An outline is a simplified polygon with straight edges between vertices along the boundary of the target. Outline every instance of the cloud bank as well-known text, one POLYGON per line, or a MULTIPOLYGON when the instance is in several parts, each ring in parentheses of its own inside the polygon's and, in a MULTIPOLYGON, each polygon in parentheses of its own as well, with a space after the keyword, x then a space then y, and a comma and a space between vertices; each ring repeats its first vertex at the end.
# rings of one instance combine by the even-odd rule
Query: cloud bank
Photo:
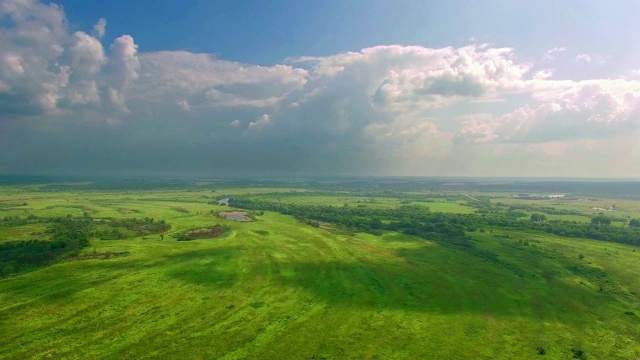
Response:
MULTIPOLYGON (((205 54, 182 51, 140 52, 134 38, 124 33, 109 44, 101 43, 109 22, 98 18, 90 32, 72 31, 62 9, 54 4, 43 4, 33 0, 6 0, 0 4, 0 125, 0 172, 39 173, 228 175, 233 174, 315 174, 565 176, 637 176, 640 163, 640 78, 634 76, 579 80, 562 79, 562 74, 548 65, 568 50, 559 46, 541 55, 539 63, 519 59, 517 49, 481 44, 436 49, 418 46, 386 45, 321 57, 308 56, 285 59, 282 64, 267 66, 233 62, 205 54)), ((592 58, 583 53, 576 58, 587 66, 592 58)))

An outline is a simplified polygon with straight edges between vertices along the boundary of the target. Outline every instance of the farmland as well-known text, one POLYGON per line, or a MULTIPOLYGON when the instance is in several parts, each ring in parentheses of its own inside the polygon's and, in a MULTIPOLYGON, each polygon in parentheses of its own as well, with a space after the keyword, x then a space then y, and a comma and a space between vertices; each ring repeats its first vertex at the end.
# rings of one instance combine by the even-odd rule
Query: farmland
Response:
POLYGON ((640 217, 640 201, 595 194, 564 200, 522 200, 507 192, 477 192, 403 189, 383 191, 341 184, 333 190, 323 186, 243 183, 234 188, 231 183, 200 182, 194 186, 150 189, 108 189, 86 186, 6 185, 0 189, 0 245, 29 240, 54 241, 53 228, 84 221, 88 243, 49 262, 17 269, 0 280, 0 359, 61 358, 381 359, 548 358, 630 359, 640 357, 640 253, 636 245, 612 241, 619 230, 632 233, 628 219, 640 217), (571 227, 609 236, 609 240, 562 236, 544 230, 564 221, 571 227), (608 225, 591 225, 593 203, 618 206, 607 215, 619 219, 608 225), (220 218, 218 213, 235 210, 245 212, 255 221, 241 222, 220 218), (546 225, 530 224, 529 215, 546 211, 546 225), (569 215, 551 214, 548 208, 575 211, 569 215), (230 207, 217 205, 217 198, 231 197, 230 207), (179 241, 181 234, 198 234, 187 241, 179 241), (508 209, 513 204, 528 205, 531 209, 508 209), (490 219, 512 219, 491 226, 490 219))

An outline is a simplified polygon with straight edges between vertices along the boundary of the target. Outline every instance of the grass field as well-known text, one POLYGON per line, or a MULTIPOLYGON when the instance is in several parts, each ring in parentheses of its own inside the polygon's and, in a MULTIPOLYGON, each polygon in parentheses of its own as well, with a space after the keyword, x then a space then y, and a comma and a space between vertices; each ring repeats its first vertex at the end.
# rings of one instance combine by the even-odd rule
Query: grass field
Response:
POLYGON ((473 213, 477 209, 452 201, 447 201, 439 199, 430 199, 427 195, 416 196, 416 200, 407 200, 403 201, 397 198, 377 196, 376 197, 354 196, 347 194, 343 196, 302 194, 292 196, 285 193, 281 195, 274 193, 260 199, 278 202, 305 205, 346 206, 379 209, 397 208, 406 205, 414 205, 426 207, 431 211, 436 212, 467 213, 473 213))
MULTIPOLYGON (((312 359, 491 359, 537 358, 537 348, 545 348, 544 359, 572 359, 572 349, 582 349, 589 359, 640 359, 640 253, 630 246, 586 240, 497 230, 470 234, 476 246, 499 254, 496 263, 422 239, 391 232, 378 236, 359 234, 348 236, 305 225, 291 217, 267 212, 254 222, 238 223, 210 215, 229 208, 206 204, 220 194, 263 193, 260 189, 212 192, 177 191, 61 193, 13 190, 2 194, 3 214, 49 216, 81 215, 89 211, 93 217, 143 218, 165 219, 172 227, 171 232, 219 223, 232 226, 225 237, 181 242, 158 235, 120 240, 92 240, 85 253, 124 252, 125 256, 64 262, 0 280, 0 359, 55 358, 312 359)), ((27 239, 43 228, 0 227, 0 239, 27 239)), ((295 195, 295 203, 352 203, 358 199, 295 195)), ((472 208, 450 202, 423 203, 434 211, 462 212, 472 208)), ((377 198, 366 206, 391 205, 392 199, 377 198)))
POLYGON ((586 216, 595 215, 602 211, 593 208, 607 209, 615 205, 615 208, 611 211, 603 211, 607 216, 640 218, 640 201, 625 199, 579 198, 562 200, 554 199, 537 200, 527 199, 522 199, 506 196, 492 198, 491 201, 495 203, 500 202, 507 204, 515 204, 553 207, 557 209, 562 209, 576 211, 580 212, 586 216))

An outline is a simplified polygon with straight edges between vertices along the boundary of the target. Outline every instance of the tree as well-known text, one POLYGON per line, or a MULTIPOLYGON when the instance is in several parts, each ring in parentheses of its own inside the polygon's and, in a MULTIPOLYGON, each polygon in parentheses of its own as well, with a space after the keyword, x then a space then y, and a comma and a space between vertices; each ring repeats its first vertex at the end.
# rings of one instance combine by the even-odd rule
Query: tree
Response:
POLYGON ((591 219, 591 224, 594 225, 598 226, 599 225, 610 225, 611 223, 611 218, 608 217, 601 213, 599 215, 595 216, 591 219))
POLYGON ((381 229, 383 225, 383 224, 380 219, 376 218, 375 218, 371 220, 370 225, 371 229, 381 229))
POLYGON ((632 219, 629 221, 629 225, 632 227, 640 227, 640 219, 632 219))
POLYGON ((532 222, 544 222, 546 219, 546 215, 539 213, 535 213, 531 214, 531 218, 530 216, 532 222))
POLYGON ((584 351, 579 349, 571 349, 573 356, 574 359, 585 360, 587 359, 587 357, 584 351))

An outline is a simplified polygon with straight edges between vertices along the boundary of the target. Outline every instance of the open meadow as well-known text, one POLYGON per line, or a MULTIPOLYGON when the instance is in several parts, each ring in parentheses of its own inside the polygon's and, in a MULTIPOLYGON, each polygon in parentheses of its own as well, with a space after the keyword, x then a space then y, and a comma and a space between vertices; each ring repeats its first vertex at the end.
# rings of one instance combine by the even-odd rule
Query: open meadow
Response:
MULTIPOLYGON (((640 247, 630 244, 552 234, 528 218, 536 208, 512 215, 513 220, 493 223, 482 218, 508 218, 507 210, 492 203, 533 204, 497 196, 481 208, 466 196, 392 195, 317 192, 312 189, 256 188, 133 190, 53 190, 37 186, 6 186, 0 189, 0 245, 32 240, 55 241, 59 225, 82 221, 89 243, 43 264, 19 267, 9 257, 3 261, 5 276, 0 279, 0 359, 174 358, 191 359, 530 359, 640 359, 640 247), (219 218, 218 213, 232 209, 246 212, 252 221, 236 221, 219 218), (186 240, 185 235, 215 226, 222 230, 213 237, 186 240), (449 227, 428 227, 447 213, 449 227), (217 205, 217 199, 231 197, 231 206, 217 205)), ((577 209, 586 214, 549 215, 545 223, 552 224, 553 216, 568 216, 567 226, 590 226, 589 200, 580 199, 560 207, 549 201, 531 206, 577 209)), ((640 201, 615 200, 627 217, 638 217, 640 201)), ((601 224, 596 230, 614 239, 601 224)), ((621 222, 615 227, 630 228, 621 222)))

